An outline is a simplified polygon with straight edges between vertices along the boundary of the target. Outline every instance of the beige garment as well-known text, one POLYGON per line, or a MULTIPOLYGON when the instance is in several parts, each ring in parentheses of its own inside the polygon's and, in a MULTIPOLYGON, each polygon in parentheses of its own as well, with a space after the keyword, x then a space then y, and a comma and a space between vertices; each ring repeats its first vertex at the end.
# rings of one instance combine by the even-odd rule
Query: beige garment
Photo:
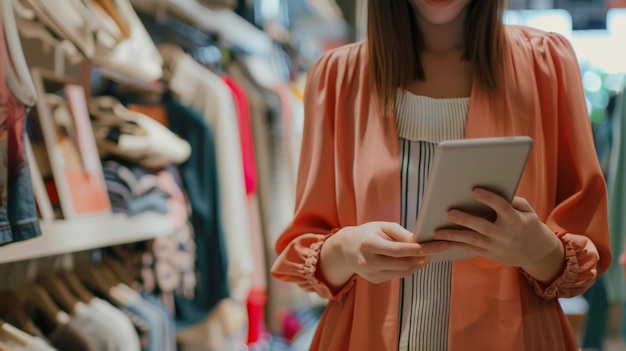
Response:
POLYGON ((265 255, 265 245, 261 220, 260 208, 258 195, 255 193, 247 195, 248 222, 250 231, 250 242, 252 249, 254 267, 254 271, 251 277, 251 288, 266 288, 269 275, 268 263, 266 262, 265 255))
POLYGON ((218 303, 204 320, 186 329, 177 332, 177 341, 181 343, 183 351, 186 345, 202 345, 206 347, 210 350, 235 350, 237 345, 245 345, 247 338, 247 327, 248 321, 246 307, 245 305, 236 303, 233 299, 225 298, 218 303))

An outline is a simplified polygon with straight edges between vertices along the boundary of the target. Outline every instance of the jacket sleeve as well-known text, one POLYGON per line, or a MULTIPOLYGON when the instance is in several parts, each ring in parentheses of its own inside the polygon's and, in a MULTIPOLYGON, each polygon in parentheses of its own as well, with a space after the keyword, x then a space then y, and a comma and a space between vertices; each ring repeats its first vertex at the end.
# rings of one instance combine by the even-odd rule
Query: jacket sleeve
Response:
POLYGON ((558 297, 570 297, 582 294, 607 270, 611 260, 611 255, 608 225, 608 212, 606 184, 597 159, 582 85, 580 69, 573 49, 565 38, 557 34, 549 33, 533 43, 536 70, 540 89, 556 89, 556 107, 558 122, 557 136, 546 136, 558 138, 557 201, 553 210, 547 218, 546 223, 562 241, 565 249, 565 261, 562 274, 550 284, 541 284, 525 272, 522 272, 533 286, 538 294, 546 299, 558 297))
POLYGON ((275 245, 278 256, 271 270, 273 276, 284 281, 296 283, 306 291, 313 291, 327 299, 339 299, 353 285, 354 277, 338 291, 332 291, 318 267, 321 248, 326 239, 337 231, 339 223, 336 201, 335 166, 335 137, 334 133, 337 80, 337 53, 329 52, 322 55, 309 71, 305 88, 304 105, 305 109, 303 135, 299 165, 296 194, 295 216, 291 223, 280 236, 275 245))

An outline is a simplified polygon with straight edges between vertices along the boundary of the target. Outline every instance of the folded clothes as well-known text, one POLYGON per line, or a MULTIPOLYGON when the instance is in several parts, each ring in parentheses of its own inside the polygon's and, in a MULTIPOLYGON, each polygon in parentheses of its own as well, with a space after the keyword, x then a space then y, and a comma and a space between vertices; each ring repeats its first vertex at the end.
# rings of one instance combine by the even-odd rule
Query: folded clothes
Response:
POLYGON ((191 148, 188 142, 182 139, 158 122, 147 116, 130 110, 121 104, 118 99, 108 96, 90 98, 89 105, 89 112, 91 116, 92 124, 99 152, 102 158, 109 158, 113 157, 135 163, 145 168, 155 170, 160 169, 172 164, 180 164, 186 161, 191 153, 191 148))
POLYGON ((150 211, 165 214, 170 213, 170 194, 160 188, 158 176, 152 172, 136 165, 126 165, 114 160, 107 160, 103 162, 103 171, 108 192, 113 212, 118 213, 126 213, 129 215, 134 215, 150 211))

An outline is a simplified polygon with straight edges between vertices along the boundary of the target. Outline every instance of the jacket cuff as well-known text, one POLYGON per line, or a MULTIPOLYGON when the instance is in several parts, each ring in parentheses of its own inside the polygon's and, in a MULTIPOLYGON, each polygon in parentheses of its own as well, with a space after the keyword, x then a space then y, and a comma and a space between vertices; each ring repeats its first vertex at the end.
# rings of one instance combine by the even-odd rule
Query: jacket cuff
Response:
POLYGON ((322 276, 321 271, 317 271, 321 249, 326 240, 340 230, 340 228, 335 228, 328 234, 324 236, 310 246, 310 251, 306 256, 303 268, 303 273, 306 278, 309 285, 323 298, 335 301, 340 300, 352 287, 356 278, 355 274, 337 291, 332 291, 326 279, 322 276))
POLYGON ((521 273, 533 287, 537 294, 547 300, 553 299, 559 296, 560 290, 565 287, 571 287, 575 285, 578 279, 580 272, 580 266, 576 250, 572 242, 570 242, 564 239, 564 234, 556 234, 563 244, 565 251, 565 259, 563 271, 552 283, 548 284, 541 283, 521 268, 518 268, 521 273))

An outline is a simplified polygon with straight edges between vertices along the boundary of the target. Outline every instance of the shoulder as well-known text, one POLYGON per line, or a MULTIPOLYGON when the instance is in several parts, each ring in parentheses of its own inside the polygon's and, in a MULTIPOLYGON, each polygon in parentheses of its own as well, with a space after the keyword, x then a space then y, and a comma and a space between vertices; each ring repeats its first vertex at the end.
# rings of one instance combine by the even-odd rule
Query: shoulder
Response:
POLYGON ((309 81, 315 80, 320 82, 333 81, 339 83, 346 82, 348 77, 352 77, 357 73, 363 72, 367 62, 367 41, 361 41, 359 42, 350 44, 326 51, 319 57, 309 70, 309 81))
POLYGON ((508 46, 511 53, 512 57, 517 58, 526 57, 530 58, 537 64, 545 63, 556 68, 563 65, 577 65, 577 58, 572 46, 568 39, 563 35, 553 32, 548 32, 534 28, 522 26, 506 25, 505 30, 508 46))
POLYGON ((367 41, 360 41, 358 42, 344 45, 327 51, 323 53, 317 61, 324 61, 338 65, 353 65, 359 61, 366 59, 367 55, 367 41))

